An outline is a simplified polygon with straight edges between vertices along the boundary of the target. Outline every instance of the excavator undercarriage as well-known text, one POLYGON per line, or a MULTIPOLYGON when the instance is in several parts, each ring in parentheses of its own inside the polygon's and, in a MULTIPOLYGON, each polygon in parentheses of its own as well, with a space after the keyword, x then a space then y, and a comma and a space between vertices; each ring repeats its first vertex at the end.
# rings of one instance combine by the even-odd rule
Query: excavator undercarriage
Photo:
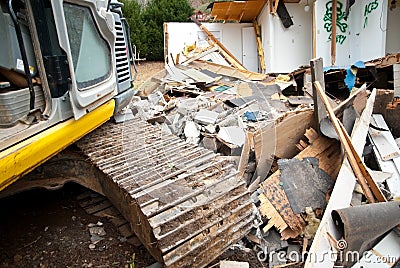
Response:
POLYGON ((203 267, 217 257, 231 245, 235 243, 248 233, 255 221, 255 209, 243 180, 238 176, 236 167, 227 159, 203 148, 188 143, 173 135, 163 134, 160 128, 139 119, 134 119, 118 125, 110 121, 89 134, 63 153, 55 157, 29 174, 26 178, 11 185, 6 193, 19 191, 25 188, 39 187, 56 188, 68 181, 74 181, 106 196, 129 222, 132 230, 154 257, 168 267, 203 267))

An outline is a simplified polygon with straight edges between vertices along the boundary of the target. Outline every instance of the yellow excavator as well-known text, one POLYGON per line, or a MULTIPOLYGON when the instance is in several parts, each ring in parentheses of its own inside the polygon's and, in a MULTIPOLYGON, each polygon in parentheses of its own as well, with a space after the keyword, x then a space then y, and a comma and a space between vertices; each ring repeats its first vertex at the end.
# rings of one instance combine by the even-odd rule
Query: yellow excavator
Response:
POLYGON ((156 259, 169 267, 203 267, 217 257, 228 247, 243 237, 254 225, 256 211, 243 180, 238 177, 236 167, 226 159, 207 150, 187 143, 172 135, 162 134, 160 128, 134 117, 128 106, 135 92, 132 85, 133 77, 131 65, 132 51, 129 39, 129 28, 121 11, 122 4, 115 0, 0 0, 0 197, 38 187, 57 189, 69 181, 76 182, 106 196, 130 223, 131 228, 143 244, 156 259))

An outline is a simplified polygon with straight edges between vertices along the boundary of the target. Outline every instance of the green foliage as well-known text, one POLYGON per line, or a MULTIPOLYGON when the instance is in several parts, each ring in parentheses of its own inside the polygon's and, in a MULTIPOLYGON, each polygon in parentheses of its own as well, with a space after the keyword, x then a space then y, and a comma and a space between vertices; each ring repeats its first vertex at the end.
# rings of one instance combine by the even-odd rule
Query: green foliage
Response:
POLYGON ((127 21, 130 26, 130 32, 131 42, 137 46, 138 47, 142 47, 143 45, 143 40, 142 35, 145 30, 145 26, 141 19, 142 13, 142 8, 137 1, 138 0, 122 0, 121 2, 124 4, 123 9, 123 13, 127 21))
POLYGON ((152 0, 144 7, 139 4, 137 0, 121 0, 124 3, 123 12, 131 28, 131 42, 136 45, 141 57, 144 57, 149 60, 163 60, 164 56, 164 43, 163 28, 164 22, 187 22, 192 14, 193 10, 188 1, 189 0, 152 0))

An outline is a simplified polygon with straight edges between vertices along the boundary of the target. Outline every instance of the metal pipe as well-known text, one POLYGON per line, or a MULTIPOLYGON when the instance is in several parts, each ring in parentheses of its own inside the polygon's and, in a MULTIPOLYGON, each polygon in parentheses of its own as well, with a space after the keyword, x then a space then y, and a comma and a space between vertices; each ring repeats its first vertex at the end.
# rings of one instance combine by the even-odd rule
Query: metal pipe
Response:
POLYGON ((8 0, 8 6, 11 17, 13 21, 16 32, 18 42, 21 55, 24 66, 24 70, 26 79, 28 84, 30 95, 30 110, 34 110, 35 98, 35 94, 33 86, 31 74, 30 75, 29 63, 27 57, 21 30, 17 17, 13 9, 12 4, 12 0, 8 0))

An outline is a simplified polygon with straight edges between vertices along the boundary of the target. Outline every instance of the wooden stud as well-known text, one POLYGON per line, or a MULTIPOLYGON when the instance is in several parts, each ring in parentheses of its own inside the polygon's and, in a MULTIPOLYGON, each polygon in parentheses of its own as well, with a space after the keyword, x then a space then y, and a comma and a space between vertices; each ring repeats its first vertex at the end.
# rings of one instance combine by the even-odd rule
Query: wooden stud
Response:
POLYGON ((252 133, 248 132, 246 132, 246 139, 242 150, 240 159, 238 167, 239 175, 239 176, 243 177, 245 173, 246 167, 248 163, 249 156, 251 147, 251 144, 253 140, 253 136, 252 133))
POLYGON ((332 25, 331 44, 331 65, 333 66, 335 65, 336 57, 336 43, 337 27, 336 22, 337 24, 337 0, 332 0, 332 25))
POLYGON ((218 46, 221 53, 225 57, 227 61, 235 67, 241 70, 247 70, 236 58, 217 38, 203 25, 196 19, 192 18, 192 19, 200 28, 202 30, 206 33, 211 41, 217 46, 218 46))
POLYGON ((258 50, 259 59, 262 73, 265 73, 266 69, 265 61, 265 57, 263 48, 262 44, 260 27, 257 22, 258 21, 254 20, 253 23, 255 31, 256 37, 257 46, 258 50))
POLYGON ((315 58, 317 57, 317 44, 316 23, 316 3, 314 0, 313 3, 312 8, 313 6, 312 13, 312 46, 313 44, 312 53, 312 57, 315 58))
POLYGON ((375 203, 377 199, 380 202, 384 202, 387 200, 374 181, 365 167, 359 156, 355 150, 352 144, 349 136, 341 123, 337 118, 334 113, 332 108, 329 103, 327 97, 323 91, 321 86, 317 80, 314 85, 328 113, 328 115, 332 123, 343 146, 346 155, 356 177, 362 188, 365 195, 370 203, 375 203))
POLYGON ((273 8, 273 13, 274 15, 277 11, 277 10, 279 3, 280 0, 275 0, 274 9, 273 8))

